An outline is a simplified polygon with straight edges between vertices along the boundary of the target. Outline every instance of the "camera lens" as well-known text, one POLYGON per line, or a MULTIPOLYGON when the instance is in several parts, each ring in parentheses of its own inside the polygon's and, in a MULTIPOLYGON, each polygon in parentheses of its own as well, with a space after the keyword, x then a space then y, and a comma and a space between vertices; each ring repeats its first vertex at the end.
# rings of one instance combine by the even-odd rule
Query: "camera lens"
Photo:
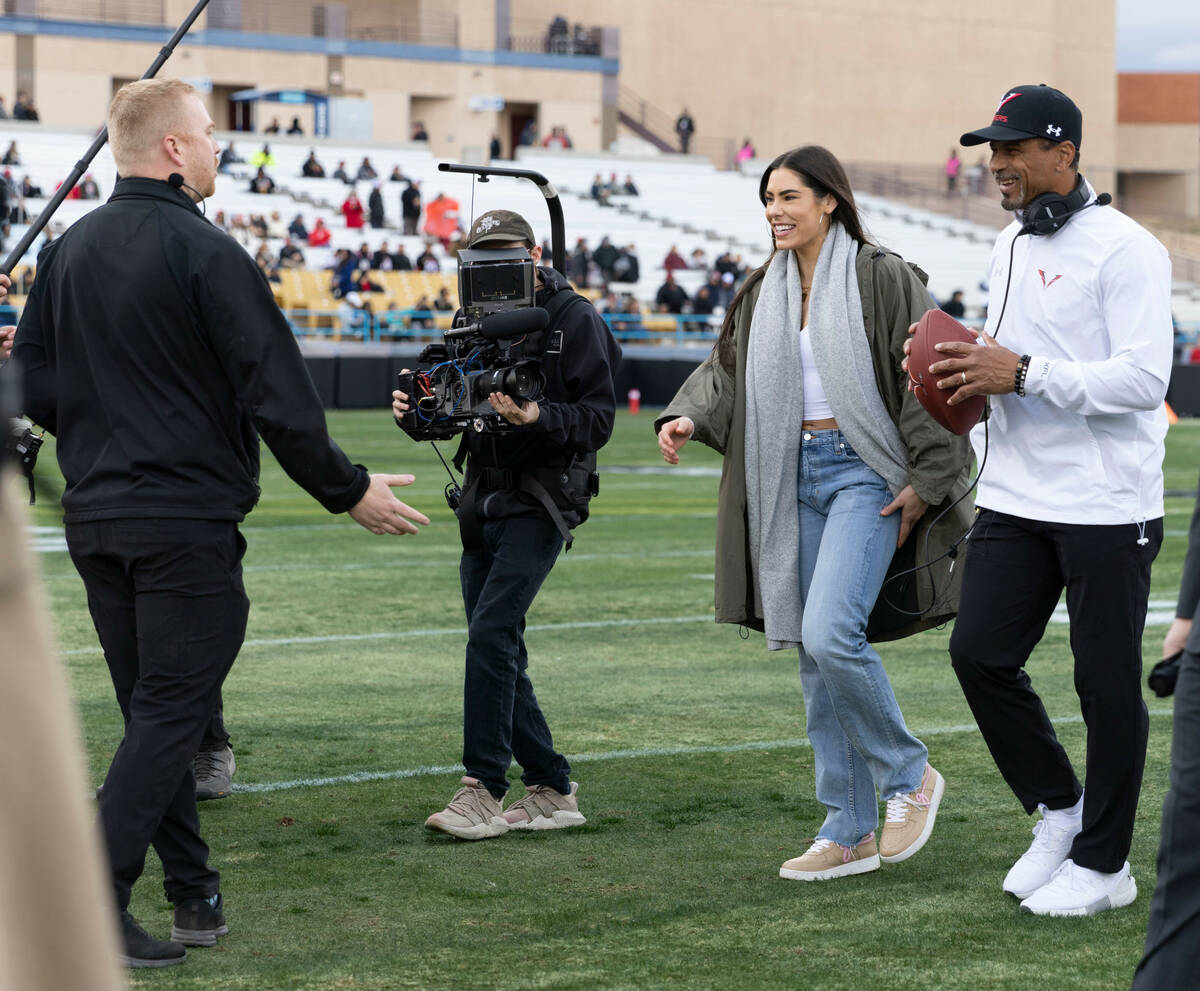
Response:
POLYGON ((522 363, 504 371, 503 391, 509 396, 519 399, 528 399, 534 396, 537 385, 537 379, 533 369, 522 363))

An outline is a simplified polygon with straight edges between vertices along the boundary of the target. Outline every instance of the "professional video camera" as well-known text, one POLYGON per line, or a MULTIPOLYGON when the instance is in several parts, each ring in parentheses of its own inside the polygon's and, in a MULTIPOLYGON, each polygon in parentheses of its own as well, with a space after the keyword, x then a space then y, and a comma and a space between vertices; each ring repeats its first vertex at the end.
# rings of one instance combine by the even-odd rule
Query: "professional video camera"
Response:
POLYGON ((512 428, 492 407, 487 396, 498 391, 520 401, 540 399, 544 383, 539 355, 541 335, 548 325, 548 311, 534 306, 534 264, 526 248, 508 248, 495 250, 465 249, 459 251, 459 294, 462 307, 458 325, 445 333, 443 343, 429 345, 420 355, 418 369, 398 375, 398 388, 409 396, 410 410, 397 420, 401 428, 416 441, 445 439, 470 428, 478 432, 498 432, 512 428))

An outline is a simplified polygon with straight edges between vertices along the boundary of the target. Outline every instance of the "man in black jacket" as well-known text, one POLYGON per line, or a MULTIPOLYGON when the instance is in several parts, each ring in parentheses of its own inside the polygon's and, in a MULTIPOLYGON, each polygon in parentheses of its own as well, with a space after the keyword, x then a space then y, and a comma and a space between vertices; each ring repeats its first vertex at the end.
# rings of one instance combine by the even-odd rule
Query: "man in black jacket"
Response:
MULTIPOLYGON (((514 829, 554 829, 583 824, 568 761, 556 748, 527 674, 528 658, 524 640, 525 616, 572 528, 586 519, 594 478, 594 454, 611 436, 615 415, 614 375, 621 351, 594 307, 571 290, 564 276, 551 268, 539 268, 535 303, 552 313, 540 355, 546 384, 542 400, 517 402, 498 391, 489 397, 492 406, 514 428, 501 433, 464 433, 468 462, 459 516, 464 547, 460 571, 468 628, 464 700, 464 778, 447 808, 427 819, 426 827, 464 839, 486 839, 514 829), (522 767, 526 794, 506 810, 500 805, 508 789, 507 771, 514 757, 522 767)), ((473 222, 468 242, 469 248, 526 248, 536 265, 542 254, 529 224, 515 212, 500 210, 486 213, 473 222)), ((393 410, 398 417, 409 409, 405 393, 395 392, 393 410)))
POLYGON ((262 436, 289 475, 332 513, 346 513, 372 533, 413 534, 426 517, 395 499, 389 486, 410 484, 412 476, 372 475, 352 464, 328 435, 321 406, 292 335, 253 261, 238 244, 205 220, 195 204, 214 192, 219 150, 205 106, 190 85, 170 79, 129 83, 114 98, 108 121, 113 156, 121 176, 108 203, 90 213, 40 254, 36 279, 17 331, 13 358, 23 382, 26 414, 57 436, 68 548, 87 589, 88 602, 125 721, 125 732, 100 793, 100 817, 130 966, 165 966, 185 959, 184 945, 213 945, 226 931, 219 886, 199 830, 191 762, 245 634, 248 604, 240 575, 245 542, 236 526, 259 499, 258 438, 262 436), (165 893, 175 906, 173 941, 155 940, 136 924, 127 907, 150 844, 163 860, 165 893))

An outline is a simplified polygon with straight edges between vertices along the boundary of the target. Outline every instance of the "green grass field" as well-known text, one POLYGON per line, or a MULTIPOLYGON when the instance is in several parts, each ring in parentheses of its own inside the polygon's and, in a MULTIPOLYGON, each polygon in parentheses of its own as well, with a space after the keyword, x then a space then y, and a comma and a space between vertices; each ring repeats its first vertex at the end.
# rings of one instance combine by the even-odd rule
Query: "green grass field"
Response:
MULTIPOLYGON (((1131 860, 1140 891, 1134 907, 1082 920, 1034 919, 999 891, 1004 872, 1028 844, 1031 825, 996 772, 950 671, 944 629, 881 649, 909 724, 925 740, 948 785, 938 827, 918 857, 861 877, 810 885, 778 879, 779 864, 804 851, 820 821, 794 654, 767 654, 762 638, 711 622, 716 477, 712 474, 605 472, 591 518, 555 569, 529 615, 530 672, 560 748, 571 755, 587 826, 559 833, 515 834, 472 845, 425 833, 421 823, 453 794, 459 773, 464 622, 457 583, 457 527, 441 496, 446 474, 427 445, 412 444, 382 411, 331 413, 331 429, 355 462, 419 476, 401 496, 434 519, 418 537, 384 539, 324 513, 264 454, 263 499, 247 522, 246 584, 253 604, 247 643, 226 684, 226 716, 238 758, 237 795, 201 806, 204 831, 222 878, 231 933, 213 950, 193 949, 185 966, 132 975, 133 987, 217 989, 581 988, 1110 989, 1127 988, 1144 939, 1171 735, 1170 703, 1153 698, 1149 757, 1131 860)), ((100 782, 120 734, 120 719, 77 576, 63 551, 40 555, 59 639, 82 712, 92 778, 100 782)), ((1078 767, 1085 742, 1072 685, 1066 625, 1052 624, 1029 669, 1078 767)), ((1179 580, 1192 501, 1168 499, 1167 539, 1153 574, 1158 617, 1145 634, 1145 659, 1156 660, 1179 580)), ((661 466, 651 431, 652 412, 622 414, 601 467, 661 466)), ((1183 423, 1168 436, 1167 488, 1193 490, 1200 457, 1200 424, 1183 423)), ((153 853, 131 907, 153 934, 166 936, 171 919, 153 853)), ((683 467, 715 469, 719 458, 690 444, 683 467)), ((35 510, 35 523, 54 528, 61 511, 48 504, 35 510)))

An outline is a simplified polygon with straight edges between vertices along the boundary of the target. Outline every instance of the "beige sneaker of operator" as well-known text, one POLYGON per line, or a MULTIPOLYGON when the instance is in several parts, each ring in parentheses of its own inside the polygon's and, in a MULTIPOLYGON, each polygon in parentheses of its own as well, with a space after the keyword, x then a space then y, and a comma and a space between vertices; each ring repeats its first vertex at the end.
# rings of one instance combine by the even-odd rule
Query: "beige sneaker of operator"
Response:
POLYGON ((457 791, 446 808, 428 818, 425 824, 427 829, 445 833, 463 840, 478 840, 500 836, 508 831, 509 825, 503 816, 500 802, 493 797, 483 784, 473 777, 465 776, 461 779, 462 787, 457 791))
POLYGON ((887 800, 887 815, 882 830, 880 846, 880 858, 885 863, 896 863, 904 861, 919 851, 926 843, 932 831, 945 787, 944 778, 927 763, 920 785, 916 791, 904 794, 898 793, 887 800))
POLYGON ((504 817, 511 829, 536 830, 560 829, 584 824, 587 820, 579 811, 577 801, 578 784, 570 781, 569 792, 565 795, 548 785, 527 786, 525 796, 511 805, 504 813, 504 817))
POLYGON ((817 881, 865 873, 879 869, 880 861, 874 833, 871 833, 853 848, 842 846, 828 839, 817 838, 805 854, 784 863, 779 872, 782 878, 807 881, 817 881))

